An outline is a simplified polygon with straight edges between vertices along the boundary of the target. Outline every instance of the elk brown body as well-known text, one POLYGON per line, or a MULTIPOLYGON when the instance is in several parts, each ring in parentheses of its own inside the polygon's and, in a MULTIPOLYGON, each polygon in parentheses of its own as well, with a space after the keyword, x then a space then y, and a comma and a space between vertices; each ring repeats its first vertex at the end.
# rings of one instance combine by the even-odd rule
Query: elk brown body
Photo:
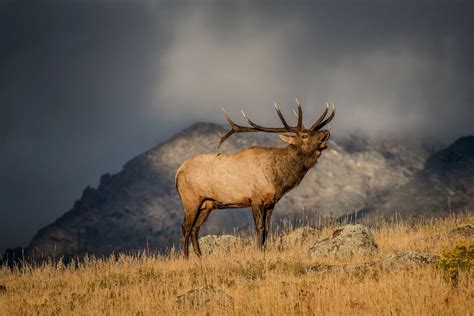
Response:
POLYGON ((284 127, 280 128, 263 127, 254 123, 243 114, 245 119, 252 127, 236 125, 224 111, 224 115, 232 128, 221 139, 219 146, 234 133, 245 132, 295 133, 295 135, 279 134, 280 138, 289 145, 285 147, 264 147, 256 146, 234 153, 215 153, 198 155, 186 161, 181 165, 176 174, 176 186, 184 207, 183 234, 183 250, 186 258, 189 254, 189 239, 191 238, 194 250, 197 255, 201 255, 198 239, 198 231, 213 209, 226 208, 251 208, 256 229, 258 246, 263 247, 266 241, 271 217, 275 204, 290 190, 299 184, 308 170, 315 165, 323 150, 327 148, 330 135, 329 130, 320 130, 334 117, 335 111, 334 106, 330 116, 326 118, 328 107, 320 118, 311 128, 307 129, 303 127, 301 106, 297 100, 298 113, 296 115, 299 122, 294 127, 287 124, 276 104, 275 107, 284 127))

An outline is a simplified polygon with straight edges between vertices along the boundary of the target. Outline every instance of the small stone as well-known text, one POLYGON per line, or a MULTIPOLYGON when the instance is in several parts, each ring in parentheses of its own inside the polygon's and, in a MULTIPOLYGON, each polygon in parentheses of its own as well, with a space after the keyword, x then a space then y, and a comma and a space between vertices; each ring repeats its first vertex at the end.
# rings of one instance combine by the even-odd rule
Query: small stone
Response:
POLYGON ((386 257, 383 263, 383 267, 386 269, 410 268, 424 266, 434 264, 440 259, 440 256, 417 252, 411 251, 400 251, 392 254, 386 257))
POLYGON ((375 255, 378 251, 378 247, 373 238, 373 237, 368 228, 360 224, 355 225, 346 225, 334 232, 332 237, 321 240, 303 251, 302 256, 311 258, 318 257, 347 258, 357 256, 375 255))
POLYGON ((177 296, 176 303, 181 306, 204 307, 209 307, 213 305, 219 305, 223 307, 233 307, 234 303, 234 299, 224 291, 212 285, 207 285, 202 287, 191 290, 181 295, 177 296))

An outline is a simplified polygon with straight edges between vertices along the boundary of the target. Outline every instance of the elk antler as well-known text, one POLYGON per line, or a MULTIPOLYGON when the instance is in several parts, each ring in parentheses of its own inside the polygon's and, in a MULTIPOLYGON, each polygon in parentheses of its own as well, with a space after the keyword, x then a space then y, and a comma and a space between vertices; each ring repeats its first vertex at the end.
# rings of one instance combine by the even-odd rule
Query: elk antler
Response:
POLYGON ((327 102, 326 104, 326 108, 322 115, 321 116, 310 128, 310 130, 316 131, 319 130, 332 120, 335 115, 335 107, 334 103, 331 104, 332 106, 332 111, 329 117, 325 119, 329 109, 329 105, 327 102))
MULTIPOLYGON (((231 128, 230 130, 223 135, 219 133, 221 138, 218 146, 218 150, 225 140, 235 133, 250 132, 256 132, 283 133, 288 132, 297 133, 305 129, 303 122, 303 116, 301 104, 298 99, 296 99, 297 111, 293 111, 297 120, 297 126, 290 126, 285 119, 279 108, 277 103, 274 104, 277 114, 281 121, 284 127, 277 128, 271 127, 266 127, 258 125, 248 118, 245 113, 241 111, 242 115, 251 127, 243 126, 239 125, 232 121, 232 120, 225 110, 223 108, 224 115, 231 128)), ((335 114, 335 107, 332 103, 332 112, 330 116, 325 119, 330 105, 326 104, 326 109, 318 120, 310 129, 316 131, 323 127, 332 120, 335 114)))
POLYGON ((261 126, 256 124, 246 116, 246 115, 242 110, 241 112, 244 119, 253 127, 248 127, 239 125, 232 121, 230 117, 224 109, 222 109, 224 113, 225 117, 231 128, 230 130, 223 135, 219 133, 221 138, 219 143, 218 148, 219 149, 222 143, 228 138, 235 133, 248 132, 258 132, 281 133, 288 132, 297 133, 303 129, 304 129, 303 123, 303 119, 302 108, 297 98, 296 103, 298 111, 297 118, 298 122, 296 126, 291 126, 287 123, 278 106, 277 103, 274 103, 275 108, 278 115, 284 127, 279 128, 267 127, 261 126))

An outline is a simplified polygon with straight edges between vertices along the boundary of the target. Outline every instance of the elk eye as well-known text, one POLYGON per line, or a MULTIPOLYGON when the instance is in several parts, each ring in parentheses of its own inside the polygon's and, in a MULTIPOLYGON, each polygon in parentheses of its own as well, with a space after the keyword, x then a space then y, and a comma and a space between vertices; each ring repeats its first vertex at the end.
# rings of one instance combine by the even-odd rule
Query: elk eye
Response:
POLYGON ((307 139, 309 137, 307 136, 309 135, 306 134, 302 135, 303 140, 304 139, 307 139))

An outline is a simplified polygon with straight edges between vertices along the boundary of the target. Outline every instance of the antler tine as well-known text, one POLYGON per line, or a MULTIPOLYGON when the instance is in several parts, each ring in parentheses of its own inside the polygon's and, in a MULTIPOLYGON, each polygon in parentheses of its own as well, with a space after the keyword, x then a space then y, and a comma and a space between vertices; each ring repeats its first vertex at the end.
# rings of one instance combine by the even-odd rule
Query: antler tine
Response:
POLYGON ((296 111, 294 110, 296 109, 292 109, 292 112, 296 119, 298 120, 298 115, 296 111))
POLYGON ((322 115, 320 117, 310 128, 312 130, 317 130, 317 128, 322 121, 323 121, 327 114, 329 109, 329 105, 330 104, 326 103, 326 108, 322 115))
POLYGON ((281 121, 285 127, 286 128, 291 129, 291 128, 287 123, 279 108, 277 103, 275 102, 274 101, 274 106, 281 121))
POLYGON ((218 134, 222 137, 221 138, 218 145, 217 149, 219 150, 223 142, 233 134, 234 134, 234 131, 232 129, 227 132, 227 133, 223 135, 220 133, 218 134))
POLYGON ((230 117, 224 108, 221 108, 226 119, 229 124, 232 128, 235 126, 237 126, 230 117))
POLYGON ((299 98, 295 98, 298 112, 297 119, 298 120, 297 127, 298 130, 304 129, 303 122, 303 117, 302 108, 300 103, 298 99, 299 98))
MULTIPOLYGON (((335 104, 333 103, 331 103, 332 109, 332 111, 329 117, 316 126, 314 130, 318 130, 325 126, 327 124, 334 118, 336 110, 335 109, 335 104)), ((326 108, 325 114, 327 113, 328 107, 326 108)))
POLYGON ((244 118, 249 124, 255 128, 256 128, 259 126, 256 124, 248 118, 243 110, 241 110, 241 113, 244 118))
POLYGON ((241 110, 241 113, 245 120, 253 127, 258 130, 263 127, 256 124, 248 118, 243 110, 241 110))
POLYGON ((335 108, 335 104, 334 103, 330 104, 332 105, 332 112, 330 116, 325 120, 322 122, 320 128, 324 127, 327 123, 328 123, 334 118, 336 110, 335 108))
POLYGON ((218 134, 220 137, 221 138, 218 145, 218 151, 220 148, 222 143, 234 133, 234 126, 235 124, 227 113, 225 109, 223 108, 221 108, 225 117, 227 121, 231 127, 232 128, 223 135, 219 132, 218 133, 218 134))
POLYGON ((238 125, 234 122, 233 121, 227 113, 223 107, 222 109, 225 117, 231 128, 229 131, 228 131, 223 135, 219 134, 221 137, 220 141, 218 145, 218 150, 223 142, 228 138, 235 133, 240 132, 252 132, 256 130, 253 128, 238 125))

